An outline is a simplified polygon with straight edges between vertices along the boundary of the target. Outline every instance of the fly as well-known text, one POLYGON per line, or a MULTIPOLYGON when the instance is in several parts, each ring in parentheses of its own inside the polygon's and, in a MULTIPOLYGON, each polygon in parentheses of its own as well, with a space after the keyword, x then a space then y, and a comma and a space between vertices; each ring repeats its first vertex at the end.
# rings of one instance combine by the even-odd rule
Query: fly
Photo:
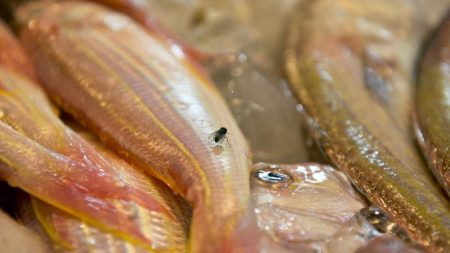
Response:
POLYGON ((221 128, 210 135, 210 143, 215 146, 219 146, 221 147, 222 142, 226 139, 228 143, 228 139, 226 135, 228 131, 227 128, 223 127, 221 127, 221 128))

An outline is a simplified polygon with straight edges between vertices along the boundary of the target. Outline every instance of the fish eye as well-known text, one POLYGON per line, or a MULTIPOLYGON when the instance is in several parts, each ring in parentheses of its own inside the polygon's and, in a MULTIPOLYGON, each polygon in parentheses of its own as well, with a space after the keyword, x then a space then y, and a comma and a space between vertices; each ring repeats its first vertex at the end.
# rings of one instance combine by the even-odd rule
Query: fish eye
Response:
POLYGON ((366 220, 378 231, 381 233, 393 233, 401 237, 407 237, 407 236, 404 230, 400 228, 397 224, 393 222, 381 208, 374 206, 370 206, 364 208, 359 211, 358 215, 362 216, 366 220))
POLYGON ((254 176, 257 180, 260 183, 271 188, 284 188, 288 186, 293 182, 293 178, 289 172, 283 168, 270 166, 266 166, 256 170, 254 173, 254 176))

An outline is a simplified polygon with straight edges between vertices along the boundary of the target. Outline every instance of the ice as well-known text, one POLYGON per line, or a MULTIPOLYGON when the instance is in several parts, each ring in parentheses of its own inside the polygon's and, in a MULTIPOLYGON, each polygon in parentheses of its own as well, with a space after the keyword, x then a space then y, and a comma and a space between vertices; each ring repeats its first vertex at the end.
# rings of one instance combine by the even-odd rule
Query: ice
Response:
POLYGON ((296 104, 289 91, 286 87, 286 83, 275 76, 270 76, 252 63, 245 54, 231 54, 214 58, 205 64, 210 75, 222 94, 250 145, 252 149, 255 161, 288 163, 301 162, 308 160, 301 129, 301 120, 300 115, 296 110, 296 104))

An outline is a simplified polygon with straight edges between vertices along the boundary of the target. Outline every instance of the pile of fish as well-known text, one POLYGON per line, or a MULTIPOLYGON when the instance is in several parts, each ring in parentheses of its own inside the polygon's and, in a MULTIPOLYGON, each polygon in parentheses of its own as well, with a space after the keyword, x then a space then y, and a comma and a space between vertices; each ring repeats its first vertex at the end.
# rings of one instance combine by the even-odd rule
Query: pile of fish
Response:
POLYGON ((342 0, 223 1, 213 0, 158 1, 102 0, 48 0, 26 1, 0 0, 5 21, 0 22, 0 251, 11 252, 274 252, 337 253, 450 252, 450 2, 443 0, 380 1, 342 0))

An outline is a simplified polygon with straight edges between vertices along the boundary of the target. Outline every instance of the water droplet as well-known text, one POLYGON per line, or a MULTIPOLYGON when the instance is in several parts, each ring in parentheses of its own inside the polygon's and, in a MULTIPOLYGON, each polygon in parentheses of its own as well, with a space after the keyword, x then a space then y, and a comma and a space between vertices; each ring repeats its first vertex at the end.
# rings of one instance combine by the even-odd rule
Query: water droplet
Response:
POLYGON ((0 111, 0 119, 2 119, 5 115, 6 114, 2 111, 0 111))
POLYGON ((238 60, 241 62, 246 62, 247 60, 247 55, 243 53, 240 53, 238 57, 238 60))
POLYGON ((115 15, 108 15, 104 17, 103 20, 104 25, 113 31, 117 31, 122 30, 126 22, 121 16, 115 15))
POLYGON ((297 104, 295 108, 297 112, 303 113, 304 111, 304 109, 302 105, 301 104, 297 104))
POLYGON ((287 170, 274 166, 268 166, 255 170, 254 175, 258 182, 263 184, 272 188, 284 188, 288 186, 293 182, 293 178, 287 170))
POLYGON ((28 22, 28 28, 31 30, 33 30, 37 28, 37 22, 36 20, 32 20, 28 22))
POLYGON ((86 242, 90 245, 95 245, 96 244, 96 240, 94 238, 88 237, 90 238, 86 238, 86 242))
POLYGON ((181 47, 180 47, 176 44, 172 44, 170 48, 172 52, 177 58, 181 59, 185 58, 184 52, 183 51, 181 47))

